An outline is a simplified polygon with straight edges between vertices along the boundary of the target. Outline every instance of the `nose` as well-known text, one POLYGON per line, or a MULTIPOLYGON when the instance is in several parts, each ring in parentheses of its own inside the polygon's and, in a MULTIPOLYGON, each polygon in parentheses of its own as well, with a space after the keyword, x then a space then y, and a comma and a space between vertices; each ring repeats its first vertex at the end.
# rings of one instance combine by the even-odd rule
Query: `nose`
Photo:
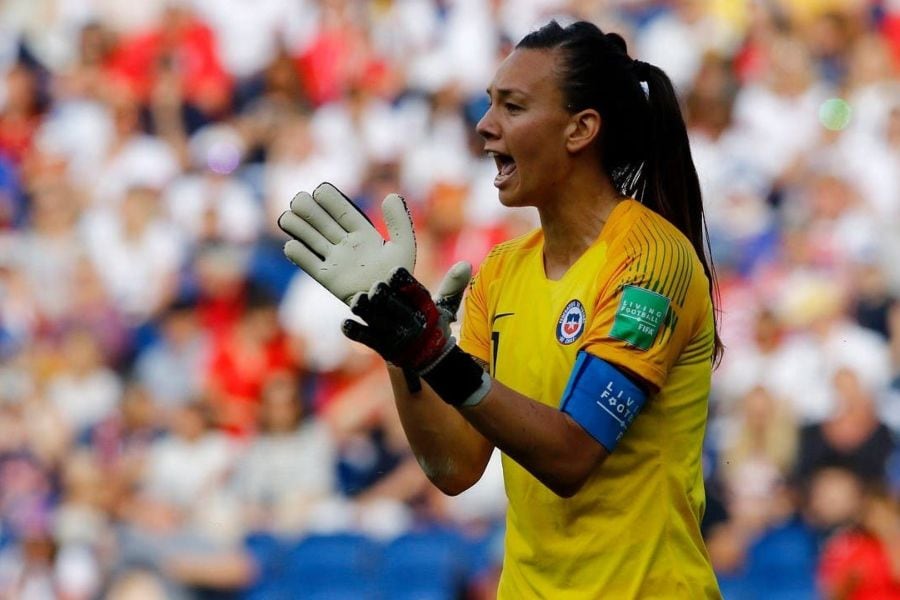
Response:
POLYGON ((476 125, 476 131, 483 139, 488 140, 497 139, 499 136, 496 123, 493 117, 493 107, 490 105, 476 125))

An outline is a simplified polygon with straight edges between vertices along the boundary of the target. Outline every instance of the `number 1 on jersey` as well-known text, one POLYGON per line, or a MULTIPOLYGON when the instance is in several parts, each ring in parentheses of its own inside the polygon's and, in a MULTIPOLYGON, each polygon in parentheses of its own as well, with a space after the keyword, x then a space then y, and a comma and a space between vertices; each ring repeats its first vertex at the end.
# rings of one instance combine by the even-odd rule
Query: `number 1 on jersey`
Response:
POLYGON ((491 335, 492 345, 492 354, 491 375, 495 377, 496 371, 496 365, 498 353, 500 337, 500 331, 492 331, 491 335))

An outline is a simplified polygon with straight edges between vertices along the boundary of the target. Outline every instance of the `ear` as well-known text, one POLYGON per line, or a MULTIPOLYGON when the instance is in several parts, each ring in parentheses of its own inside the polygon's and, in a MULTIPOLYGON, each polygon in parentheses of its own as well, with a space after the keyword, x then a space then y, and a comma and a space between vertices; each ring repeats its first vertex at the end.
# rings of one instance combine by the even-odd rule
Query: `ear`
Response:
POLYGON ((566 146, 568 151, 574 153, 578 153, 594 142, 598 135, 602 124, 602 120, 598 112, 593 109, 586 109, 572 115, 566 129, 566 146))

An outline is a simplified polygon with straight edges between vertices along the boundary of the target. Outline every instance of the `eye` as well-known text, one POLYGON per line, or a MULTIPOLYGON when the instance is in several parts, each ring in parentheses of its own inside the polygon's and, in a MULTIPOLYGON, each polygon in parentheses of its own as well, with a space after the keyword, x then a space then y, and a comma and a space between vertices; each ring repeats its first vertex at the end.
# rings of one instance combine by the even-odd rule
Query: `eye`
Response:
POLYGON ((516 104, 509 102, 504 103, 504 107, 507 111, 511 113, 517 113, 522 111, 523 109, 522 107, 516 104))

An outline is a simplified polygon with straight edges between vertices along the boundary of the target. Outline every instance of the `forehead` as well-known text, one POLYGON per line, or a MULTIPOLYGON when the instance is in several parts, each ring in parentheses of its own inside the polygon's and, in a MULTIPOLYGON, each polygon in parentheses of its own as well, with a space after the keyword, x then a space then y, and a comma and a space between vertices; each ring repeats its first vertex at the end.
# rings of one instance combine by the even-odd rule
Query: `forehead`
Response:
POLYGON ((555 50, 532 49, 516 49, 501 63, 497 70, 489 90, 504 91, 508 90, 521 92, 529 95, 560 94, 557 72, 560 54, 555 50))

